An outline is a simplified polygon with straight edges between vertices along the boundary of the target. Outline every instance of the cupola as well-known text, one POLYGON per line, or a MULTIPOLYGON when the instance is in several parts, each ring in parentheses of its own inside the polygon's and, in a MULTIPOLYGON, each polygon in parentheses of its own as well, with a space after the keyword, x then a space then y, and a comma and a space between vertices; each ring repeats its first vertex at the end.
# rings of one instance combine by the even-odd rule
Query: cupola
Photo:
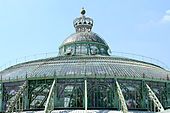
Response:
POLYGON ((93 32, 92 31, 93 23, 93 19, 90 18, 85 16, 86 11, 85 10, 83 7, 81 11, 81 16, 73 21, 73 26, 75 27, 76 33, 75 33, 71 35, 68 38, 67 37, 59 48, 59 54, 60 56, 71 55, 73 56, 78 55, 102 55, 106 56, 110 55, 108 53, 109 47, 105 41, 97 34, 93 32))

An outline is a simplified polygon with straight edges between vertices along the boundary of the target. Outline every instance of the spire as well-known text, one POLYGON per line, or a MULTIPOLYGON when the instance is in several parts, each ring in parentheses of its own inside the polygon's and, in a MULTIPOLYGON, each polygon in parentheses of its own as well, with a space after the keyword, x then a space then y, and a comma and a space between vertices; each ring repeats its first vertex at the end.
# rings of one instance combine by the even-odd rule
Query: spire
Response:
POLYGON ((73 24, 76 30, 76 32, 90 32, 93 26, 93 19, 90 18, 85 16, 86 12, 86 11, 83 7, 80 12, 81 14, 82 15, 78 18, 76 18, 73 22, 73 24))

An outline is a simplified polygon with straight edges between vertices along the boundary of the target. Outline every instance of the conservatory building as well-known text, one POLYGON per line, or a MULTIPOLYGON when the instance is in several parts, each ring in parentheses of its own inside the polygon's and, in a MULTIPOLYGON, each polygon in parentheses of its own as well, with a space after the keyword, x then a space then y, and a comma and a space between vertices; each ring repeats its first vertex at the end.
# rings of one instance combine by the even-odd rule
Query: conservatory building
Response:
POLYGON ((107 43, 96 33, 92 32, 93 20, 85 15, 86 11, 82 8, 81 12, 81 16, 77 18, 72 22, 76 32, 66 38, 59 48, 59 52, 57 56, 43 59, 34 60, 17 64, 0 71, 1 80, 0 85, 0 112, 6 112, 10 113, 15 112, 32 113, 36 112, 47 113, 82 113, 80 112, 89 113, 132 113, 167 112, 170 107, 170 71, 156 64, 126 57, 122 57, 109 54, 110 49, 107 43))

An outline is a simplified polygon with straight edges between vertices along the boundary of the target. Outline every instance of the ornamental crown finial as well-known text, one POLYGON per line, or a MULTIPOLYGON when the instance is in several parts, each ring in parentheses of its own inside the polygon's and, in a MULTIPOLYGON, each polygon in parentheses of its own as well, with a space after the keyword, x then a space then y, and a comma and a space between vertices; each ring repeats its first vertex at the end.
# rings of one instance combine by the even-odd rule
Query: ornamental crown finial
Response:
POLYGON ((84 31, 90 32, 93 26, 93 19, 90 18, 85 16, 86 11, 83 7, 80 12, 81 14, 81 16, 80 17, 75 19, 73 22, 73 24, 76 30, 76 32, 86 32, 84 31))
POLYGON ((83 7, 80 12, 82 15, 85 15, 86 11, 85 11, 84 7, 83 7))

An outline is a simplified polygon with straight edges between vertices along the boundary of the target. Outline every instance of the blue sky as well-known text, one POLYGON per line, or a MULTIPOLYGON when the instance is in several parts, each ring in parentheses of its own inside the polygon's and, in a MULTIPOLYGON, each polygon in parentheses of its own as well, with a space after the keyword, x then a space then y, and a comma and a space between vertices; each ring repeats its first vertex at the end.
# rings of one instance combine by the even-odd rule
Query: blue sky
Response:
POLYGON ((86 15, 94 19, 94 23, 93 32, 98 33, 107 42, 110 47, 112 51, 124 52, 129 53, 133 53, 153 58, 158 59, 163 62, 170 67, 170 0, 102 0, 61 0, 63 1, 55 0, 0 0, 0 65, 4 65, 10 61, 15 61, 15 59, 36 54, 50 52, 57 52, 59 47, 64 39, 68 37, 71 34, 75 32, 72 23, 75 18, 80 16, 80 10, 83 6, 86 10, 86 15))

